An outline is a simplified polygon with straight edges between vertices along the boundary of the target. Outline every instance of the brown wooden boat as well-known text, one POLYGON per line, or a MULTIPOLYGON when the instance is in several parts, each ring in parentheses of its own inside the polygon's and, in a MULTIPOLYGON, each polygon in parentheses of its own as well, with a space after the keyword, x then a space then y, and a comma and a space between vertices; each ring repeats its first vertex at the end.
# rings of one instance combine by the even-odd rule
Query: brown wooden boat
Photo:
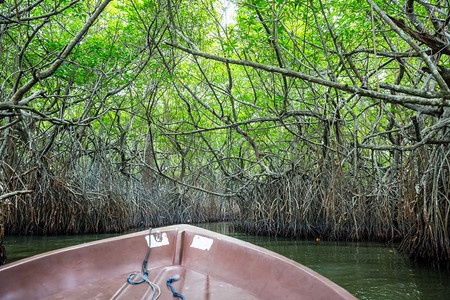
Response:
MULTIPOLYGON (((126 281, 130 273, 139 273, 145 256, 149 248, 146 240, 150 240, 151 251, 148 260, 148 280, 160 286, 160 300, 176 299, 167 284, 169 278, 174 289, 188 300, 217 299, 345 299, 357 299, 346 290, 310 269, 281 255, 243 241, 189 225, 178 225, 154 229, 151 233, 144 231, 61 249, 38 255, 5 265, 0 267, 0 299, 145 299, 149 299, 153 293, 153 287, 145 282, 134 286, 126 281)), ((137 282, 138 277, 129 277, 137 282)))

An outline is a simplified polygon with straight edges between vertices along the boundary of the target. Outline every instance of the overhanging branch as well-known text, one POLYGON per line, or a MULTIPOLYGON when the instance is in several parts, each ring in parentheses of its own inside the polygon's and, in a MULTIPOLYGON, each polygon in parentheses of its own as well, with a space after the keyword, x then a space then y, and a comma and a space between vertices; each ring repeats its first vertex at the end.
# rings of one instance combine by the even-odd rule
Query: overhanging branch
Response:
MULTIPOLYGON (((450 106, 450 93, 443 93, 423 92, 423 96, 393 95, 389 93, 383 93, 351 85, 336 82, 320 78, 286 68, 282 68, 251 61, 228 58, 184 47, 178 44, 166 43, 168 45, 190 54, 208 59, 231 64, 245 66, 270 72, 279 74, 293 78, 295 78, 314 83, 324 86, 367 97, 374 99, 383 100, 391 103, 402 104, 418 104, 426 106, 450 106), (431 99, 430 95, 435 95, 435 97, 431 99)), ((421 92, 417 90, 417 94, 421 94, 421 92)))

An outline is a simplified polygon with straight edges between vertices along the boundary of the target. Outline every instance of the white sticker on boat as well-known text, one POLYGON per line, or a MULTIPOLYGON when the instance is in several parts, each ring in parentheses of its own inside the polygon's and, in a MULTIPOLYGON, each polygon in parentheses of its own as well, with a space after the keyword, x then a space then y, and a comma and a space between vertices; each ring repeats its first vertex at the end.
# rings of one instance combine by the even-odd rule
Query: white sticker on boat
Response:
MULTIPOLYGON (((164 233, 160 234, 155 239, 155 235, 153 233, 151 236, 151 248, 158 247, 162 246, 169 245, 169 242, 168 237, 166 233, 164 233)), ((149 243, 149 237, 147 234, 145 237, 148 245, 149 243)))
POLYGON ((213 239, 197 235, 195 235, 191 244, 190 247, 196 248, 202 250, 209 250, 211 247, 213 243, 213 239))

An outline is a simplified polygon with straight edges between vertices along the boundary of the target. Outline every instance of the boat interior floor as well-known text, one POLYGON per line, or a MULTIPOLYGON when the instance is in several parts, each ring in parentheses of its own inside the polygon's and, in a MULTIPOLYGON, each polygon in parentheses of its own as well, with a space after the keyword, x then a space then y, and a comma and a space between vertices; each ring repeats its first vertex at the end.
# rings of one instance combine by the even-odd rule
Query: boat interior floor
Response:
MULTIPOLYGON (((208 299, 221 300, 229 299, 244 300, 255 300, 259 298, 251 294, 247 291, 221 280, 180 266, 170 266, 151 269, 149 271, 149 279, 154 283, 160 287, 161 294, 158 300, 167 300, 180 299, 174 297, 171 290, 166 284, 167 279, 176 275, 180 275, 180 279, 171 283, 178 293, 182 294, 187 299, 210 300, 208 299)), ((134 285, 128 283, 127 278, 130 273, 110 277, 106 279, 96 280, 94 279, 89 283, 67 290, 60 292, 45 298, 46 299, 145 299, 149 299, 153 292, 152 286, 145 282, 140 284, 134 285)))
POLYGON ((179 274, 179 280, 171 282, 176 291, 191 300, 214 299, 240 300, 269 299, 297 300, 302 299, 355 299, 351 294, 321 275, 302 265, 278 254, 249 243, 193 226, 185 225, 175 225, 157 229, 150 234, 144 231, 56 250, 31 257, 0 267, 0 299, 149 299, 153 292, 152 286, 145 282, 134 286, 126 281, 130 273, 141 273, 140 266, 148 259, 149 280, 160 286, 161 294, 159 300, 177 299, 166 284, 167 279, 179 274))

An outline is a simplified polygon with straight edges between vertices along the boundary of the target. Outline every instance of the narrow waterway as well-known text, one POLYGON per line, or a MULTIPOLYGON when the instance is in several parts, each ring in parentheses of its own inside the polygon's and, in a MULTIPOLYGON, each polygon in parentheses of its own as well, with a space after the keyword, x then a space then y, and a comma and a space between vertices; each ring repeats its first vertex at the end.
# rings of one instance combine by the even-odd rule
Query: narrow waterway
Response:
MULTIPOLYGON (((309 267, 340 285, 360 299, 378 299, 383 300, 394 299, 415 299, 446 300, 450 299, 450 271, 435 270, 413 263, 406 257, 396 252, 393 247, 377 243, 344 243, 320 241, 308 241, 293 239, 248 235, 234 230, 226 223, 199 224, 199 226, 244 240, 282 254, 309 267)), ((113 236, 112 234, 98 234, 94 235, 78 235, 35 237, 28 237, 6 236, 5 241, 9 262, 50 250, 113 236)))

